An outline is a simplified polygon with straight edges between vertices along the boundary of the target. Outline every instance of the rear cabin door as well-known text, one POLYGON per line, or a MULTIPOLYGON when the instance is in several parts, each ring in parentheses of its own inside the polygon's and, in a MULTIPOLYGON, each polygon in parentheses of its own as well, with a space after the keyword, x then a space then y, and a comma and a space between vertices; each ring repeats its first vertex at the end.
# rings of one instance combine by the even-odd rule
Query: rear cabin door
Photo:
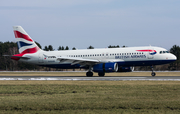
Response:
POLYGON ((43 63, 43 57, 44 59, 43 54, 39 54, 39 58, 38 61, 39 63, 43 63))
POLYGON ((105 53, 105 58, 108 59, 109 59, 109 53, 105 53))

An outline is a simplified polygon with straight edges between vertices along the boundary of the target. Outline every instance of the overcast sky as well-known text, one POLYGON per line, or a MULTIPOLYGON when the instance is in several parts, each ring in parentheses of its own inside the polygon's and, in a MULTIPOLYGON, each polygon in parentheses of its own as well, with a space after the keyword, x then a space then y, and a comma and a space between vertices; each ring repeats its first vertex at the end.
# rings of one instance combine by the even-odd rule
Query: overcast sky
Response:
POLYGON ((117 45, 121 46, 125 45, 130 47, 135 46, 147 46, 149 45, 163 47, 169 49, 174 45, 180 45, 180 0, 0 0, 0 38, 2 42, 11 41, 15 41, 14 33, 11 26, 18 25, 22 26, 32 39, 40 43, 43 48, 47 45, 52 45, 55 50, 60 46, 69 46, 70 48, 75 47, 79 49, 83 49, 88 47, 91 45, 97 48, 104 48, 110 45, 117 45))

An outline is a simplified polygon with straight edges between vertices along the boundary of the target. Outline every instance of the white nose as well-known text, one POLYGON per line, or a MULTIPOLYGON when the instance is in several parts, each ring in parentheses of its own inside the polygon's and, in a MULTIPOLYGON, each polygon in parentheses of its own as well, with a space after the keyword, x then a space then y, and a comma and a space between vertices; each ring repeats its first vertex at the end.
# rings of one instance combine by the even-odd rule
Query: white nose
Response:
POLYGON ((171 58, 169 58, 176 61, 177 59, 177 57, 173 54, 171 54, 171 58))

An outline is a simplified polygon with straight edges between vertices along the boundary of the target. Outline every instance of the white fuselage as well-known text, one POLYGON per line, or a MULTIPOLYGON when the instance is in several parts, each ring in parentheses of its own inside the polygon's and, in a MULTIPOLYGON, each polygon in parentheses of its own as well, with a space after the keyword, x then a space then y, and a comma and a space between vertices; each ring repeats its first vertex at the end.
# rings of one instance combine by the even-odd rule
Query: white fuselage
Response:
POLYGON ((57 51, 44 51, 40 50, 36 53, 32 54, 26 54, 22 57, 28 57, 32 59, 27 60, 19 59, 22 61, 31 63, 43 66, 53 67, 64 68, 70 68, 79 67, 78 65, 74 64, 72 66, 72 62, 74 62, 74 60, 69 59, 65 61, 58 60, 57 58, 60 57, 69 58, 73 58, 93 60, 97 60, 103 63, 111 62, 115 62, 118 63, 118 66, 147 66, 165 64, 176 60, 176 56, 175 56, 167 51, 166 49, 158 47, 149 46, 147 47, 136 47, 116 48, 96 49, 71 50, 57 51), (148 50, 154 50, 154 52, 150 51, 148 50))

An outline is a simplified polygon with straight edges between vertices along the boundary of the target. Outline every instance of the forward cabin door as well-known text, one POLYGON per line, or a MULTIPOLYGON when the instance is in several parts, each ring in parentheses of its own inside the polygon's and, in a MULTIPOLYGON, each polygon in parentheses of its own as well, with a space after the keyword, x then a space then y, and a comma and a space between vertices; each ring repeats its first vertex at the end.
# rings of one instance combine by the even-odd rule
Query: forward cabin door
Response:
MULTIPOLYGON (((147 54, 148 59, 153 59, 154 58, 153 54, 154 55, 152 51, 149 51, 147 54)), ((148 49, 151 50, 155 50, 153 49, 148 49)))

